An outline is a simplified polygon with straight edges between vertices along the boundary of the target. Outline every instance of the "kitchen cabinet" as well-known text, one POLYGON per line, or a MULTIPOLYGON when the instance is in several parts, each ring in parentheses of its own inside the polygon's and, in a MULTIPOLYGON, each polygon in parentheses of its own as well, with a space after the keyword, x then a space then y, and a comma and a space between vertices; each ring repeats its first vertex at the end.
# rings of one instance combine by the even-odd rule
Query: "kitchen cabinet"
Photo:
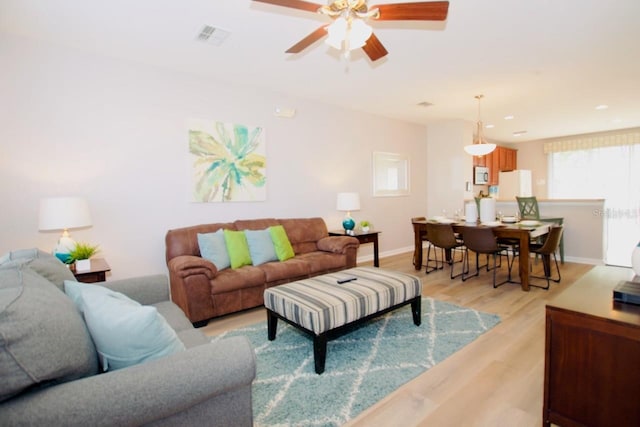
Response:
POLYGON ((489 180, 488 185, 499 185, 499 172, 503 172, 515 170, 517 169, 517 150, 501 146, 497 146, 493 152, 483 156, 474 156, 473 161, 473 166, 485 166, 489 168, 489 180))
POLYGON ((640 387, 640 306, 613 302, 613 289, 619 281, 630 280, 639 281, 640 277, 632 278, 633 274, 630 269, 605 266, 597 266, 546 305, 545 370, 544 384, 543 425, 608 427, 640 425, 640 406, 638 400, 640 387))
POLYGON ((486 163, 486 159, 487 155, 483 156, 473 156, 473 166, 480 166, 484 167, 487 166, 486 163))

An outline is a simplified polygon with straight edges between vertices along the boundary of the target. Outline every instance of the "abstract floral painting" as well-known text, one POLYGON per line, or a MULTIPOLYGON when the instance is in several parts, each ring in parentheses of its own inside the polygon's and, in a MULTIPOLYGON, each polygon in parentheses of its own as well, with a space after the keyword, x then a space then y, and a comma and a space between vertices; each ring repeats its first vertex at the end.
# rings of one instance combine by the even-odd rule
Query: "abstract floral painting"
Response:
POLYGON ((264 128, 213 121, 192 120, 189 124, 189 150, 192 160, 192 193, 193 201, 201 202, 262 201, 266 200, 266 146, 264 128))

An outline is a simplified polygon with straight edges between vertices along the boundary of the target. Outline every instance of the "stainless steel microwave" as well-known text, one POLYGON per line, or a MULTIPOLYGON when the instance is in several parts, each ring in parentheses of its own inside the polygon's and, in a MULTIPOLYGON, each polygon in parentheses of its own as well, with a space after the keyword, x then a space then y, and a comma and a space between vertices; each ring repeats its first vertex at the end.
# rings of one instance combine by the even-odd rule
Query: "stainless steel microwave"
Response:
POLYGON ((474 184, 479 185, 488 184, 489 180, 489 168, 487 167, 476 166, 475 168, 474 166, 474 184))

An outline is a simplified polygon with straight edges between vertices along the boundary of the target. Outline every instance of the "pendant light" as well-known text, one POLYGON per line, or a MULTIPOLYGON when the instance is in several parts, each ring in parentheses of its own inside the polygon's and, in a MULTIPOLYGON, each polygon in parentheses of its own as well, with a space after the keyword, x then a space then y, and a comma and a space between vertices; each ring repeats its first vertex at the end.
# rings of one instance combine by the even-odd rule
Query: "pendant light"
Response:
POLYGON ((478 116, 476 137, 475 138, 473 144, 467 145, 464 148, 465 152, 473 156, 482 156, 490 153, 495 150, 497 144, 488 143, 484 140, 483 135, 483 125, 481 119, 481 110, 480 103, 483 96, 482 94, 480 95, 476 95, 475 98, 478 99, 478 116))

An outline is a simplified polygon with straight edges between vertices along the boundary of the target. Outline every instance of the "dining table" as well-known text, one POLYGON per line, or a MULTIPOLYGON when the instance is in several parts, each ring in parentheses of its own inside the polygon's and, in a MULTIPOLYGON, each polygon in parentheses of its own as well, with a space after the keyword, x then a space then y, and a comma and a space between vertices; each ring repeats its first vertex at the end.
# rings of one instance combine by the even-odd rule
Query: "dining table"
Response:
MULTIPOLYGON (((540 221, 509 224, 505 223, 497 223, 489 225, 485 225, 476 223, 467 223, 463 221, 452 221, 446 221, 451 224, 455 233, 463 233, 465 227, 490 227, 497 238, 510 239, 517 239, 519 242, 519 253, 518 258, 520 283, 523 291, 529 291, 530 287, 529 283, 530 257, 529 245, 532 239, 535 239, 548 233, 553 223, 540 221)), ((424 220, 413 220, 414 237, 415 247, 414 266, 416 270, 422 269, 422 260, 423 256, 422 249, 422 236, 426 234, 426 226, 427 222, 442 222, 437 220, 428 219, 424 220)))

